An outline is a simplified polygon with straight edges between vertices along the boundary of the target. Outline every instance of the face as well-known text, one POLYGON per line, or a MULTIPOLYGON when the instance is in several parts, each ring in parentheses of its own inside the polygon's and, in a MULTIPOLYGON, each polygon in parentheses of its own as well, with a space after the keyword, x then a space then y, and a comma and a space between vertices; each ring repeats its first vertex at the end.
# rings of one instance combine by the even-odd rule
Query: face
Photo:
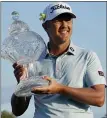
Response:
POLYGON ((70 15, 66 14, 62 14, 52 20, 47 22, 47 25, 46 30, 50 38, 50 40, 54 42, 55 43, 60 44, 70 40, 70 39, 72 32, 72 20, 70 15))

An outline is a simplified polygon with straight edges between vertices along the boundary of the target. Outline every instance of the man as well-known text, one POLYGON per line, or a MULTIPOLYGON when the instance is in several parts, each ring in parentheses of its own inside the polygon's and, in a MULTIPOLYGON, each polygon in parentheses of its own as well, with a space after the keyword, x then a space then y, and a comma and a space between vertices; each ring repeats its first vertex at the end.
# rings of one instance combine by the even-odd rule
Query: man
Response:
MULTIPOLYGON (((74 15, 71 8, 68 4, 61 2, 57 2, 47 6, 44 12, 41 16, 42 21, 43 19, 43 23, 42 25, 49 37, 48 50, 48 54, 47 52, 46 59, 48 59, 53 60, 54 66, 54 70, 55 70, 53 79, 47 76, 43 77, 47 81, 49 81, 49 86, 45 87, 36 87, 32 88, 32 92, 36 94, 34 97, 35 103, 35 109, 34 118, 89 118, 93 118, 93 114, 91 110, 90 105, 101 107, 104 103, 105 95, 105 80, 103 71, 99 60, 95 52, 89 51, 88 51, 73 44, 70 40, 70 38, 72 34, 73 18, 76 18, 75 13, 74 15), (42 94, 46 94, 48 95, 44 97, 43 97, 42 94), (41 95, 38 96, 37 94, 41 94, 41 95)), ((17 97, 13 94, 11 99, 12 111, 16 116, 22 115, 26 110, 28 107, 31 97, 17 97)), ((14 73, 18 82, 20 81, 20 77, 22 76, 25 71, 25 69, 21 66, 16 63, 12 66, 15 68, 14 73)))

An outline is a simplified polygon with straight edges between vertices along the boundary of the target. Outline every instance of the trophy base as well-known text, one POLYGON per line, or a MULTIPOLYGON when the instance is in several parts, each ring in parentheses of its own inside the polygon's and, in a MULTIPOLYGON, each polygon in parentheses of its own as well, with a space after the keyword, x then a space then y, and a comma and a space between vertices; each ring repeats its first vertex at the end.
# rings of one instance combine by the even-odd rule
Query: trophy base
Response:
POLYGON ((30 78, 25 80, 21 80, 20 82, 16 87, 14 94, 19 97, 22 97, 27 96, 25 97, 30 96, 35 94, 31 92, 31 89, 34 87, 44 86, 48 86, 48 81, 42 79, 42 76, 37 76, 35 77, 30 77, 30 78))

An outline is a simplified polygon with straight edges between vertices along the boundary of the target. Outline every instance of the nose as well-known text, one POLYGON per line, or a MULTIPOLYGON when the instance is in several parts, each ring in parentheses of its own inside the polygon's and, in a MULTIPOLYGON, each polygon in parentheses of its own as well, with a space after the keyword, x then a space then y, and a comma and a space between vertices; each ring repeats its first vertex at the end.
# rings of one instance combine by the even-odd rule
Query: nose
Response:
POLYGON ((65 24, 66 26, 67 22, 66 20, 62 20, 62 24, 65 24))
POLYGON ((67 22, 64 20, 62 20, 61 25, 63 28, 67 27, 67 22))

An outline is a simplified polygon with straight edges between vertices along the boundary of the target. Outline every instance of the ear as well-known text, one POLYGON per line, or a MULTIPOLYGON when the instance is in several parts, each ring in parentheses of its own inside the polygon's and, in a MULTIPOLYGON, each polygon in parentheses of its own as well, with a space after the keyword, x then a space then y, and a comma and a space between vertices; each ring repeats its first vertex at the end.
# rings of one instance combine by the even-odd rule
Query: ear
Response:
POLYGON ((43 23, 42 26, 43 27, 46 32, 48 27, 47 26, 47 22, 45 23, 43 23))
POLYGON ((42 24, 42 26, 46 32, 47 31, 50 30, 50 23, 51 22, 47 21, 46 22, 42 24))

